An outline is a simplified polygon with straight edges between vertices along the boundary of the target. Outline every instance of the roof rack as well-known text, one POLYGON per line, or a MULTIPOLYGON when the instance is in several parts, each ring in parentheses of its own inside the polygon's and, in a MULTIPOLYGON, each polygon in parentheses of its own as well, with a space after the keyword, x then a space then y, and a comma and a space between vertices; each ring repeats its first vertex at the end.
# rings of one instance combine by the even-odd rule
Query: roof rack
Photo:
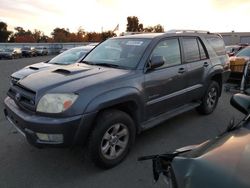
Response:
POLYGON ((210 32, 209 31, 201 30, 183 30, 181 29, 177 30, 173 29, 175 30, 170 30, 165 33, 203 33, 210 34, 210 32))

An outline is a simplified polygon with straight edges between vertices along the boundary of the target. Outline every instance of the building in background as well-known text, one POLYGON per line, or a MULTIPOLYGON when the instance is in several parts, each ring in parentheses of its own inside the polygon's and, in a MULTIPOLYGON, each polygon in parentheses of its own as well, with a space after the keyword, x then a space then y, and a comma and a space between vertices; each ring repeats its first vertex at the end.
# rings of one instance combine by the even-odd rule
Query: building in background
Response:
POLYGON ((250 44, 250 32, 237 32, 231 31, 233 32, 226 32, 220 33, 222 36, 224 40, 225 44, 226 45, 230 45, 241 44, 239 43, 244 44, 250 44))

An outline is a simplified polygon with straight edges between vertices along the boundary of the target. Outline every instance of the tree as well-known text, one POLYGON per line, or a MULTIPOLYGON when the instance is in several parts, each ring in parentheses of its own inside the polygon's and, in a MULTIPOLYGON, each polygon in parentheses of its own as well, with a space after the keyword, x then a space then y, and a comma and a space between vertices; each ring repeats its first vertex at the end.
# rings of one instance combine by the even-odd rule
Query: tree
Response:
POLYGON ((158 24, 159 25, 154 26, 154 32, 158 33, 163 32, 164 32, 164 27, 162 25, 158 24))
POLYGON ((84 41, 89 42, 98 42, 102 41, 101 34, 99 33, 93 32, 90 32, 86 33, 86 34, 84 38, 84 41))
POLYGON ((143 29, 144 32, 152 32, 157 33, 164 32, 164 29, 162 25, 159 24, 154 26, 152 27, 153 26, 149 26, 143 29))
POLYGON ((147 27, 143 29, 145 33, 146 32, 153 32, 154 31, 154 27, 150 26, 147 27))
POLYGON ((127 27, 126 31, 129 32, 142 32, 143 30, 143 24, 139 23, 139 19, 135 16, 130 16, 132 17, 127 17, 127 27))
POLYGON ((47 42, 49 37, 45 35, 42 31, 35 29, 33 33, 32 34, 34 38, 37 43, 42 42, 47 42))
POLYGON ((22 27, 15 27, 14 29, 17 31, 13 34, 11 36, 9 41, 12 42, 28 42, 30 43, 37 42, 35 38, 30 30, 25 31, 22 27))
POLYGON ((53 38, 54 41, 57 42, 69 42, 70 40, 70 34, 69 29, 59 28, 55 28, 51 34, 53 38))
POLYGON ((103 41, 109 38, 116 36, 116 34, 112 31, 105 31, 107 32, 102 32, 101 35, 102 42, 103 41))
POLYGON ((9 37, 10 36, 12 32, 7 30, 7 24, 4 22, 0 22, 0 42, 7 42, 9 37))

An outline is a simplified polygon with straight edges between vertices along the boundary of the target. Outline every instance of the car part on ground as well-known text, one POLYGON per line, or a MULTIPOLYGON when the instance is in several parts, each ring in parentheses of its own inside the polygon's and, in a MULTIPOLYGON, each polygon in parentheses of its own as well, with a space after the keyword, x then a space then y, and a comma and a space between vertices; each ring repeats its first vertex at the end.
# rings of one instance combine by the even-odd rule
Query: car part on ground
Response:
MULTIPOLYGON (((95 164, 101 167, 110 168, 121 162, 127 154, 134 140, 135 135, 145 130, 155 126, 170 118, 187 111, 198 107, 205 114, 212 113, 216 107, 218 99, 221 94, 222 85, 229 75, 229 59, 226 54, 223 39, 219 35, 207 32, 179 32, 157 33, 133 35, 108 39, 95 48, 79 63, 62 67, 57 67, 32 74, 14 83, 8 91, 8 96, 5 100, 5 116, 25 134, 29 142, 36 146, 69 146, 88 142, 90 153, 95 164), (75 101, 63 98, 60 96, 78 96, 75 101), (43 107, 41 112, 39 107, 42 100, 43 107), (51 113, 51 109, 56 109, 55 113, 51 113), (48 107, 49 111, 43 110, 48 107)), ((62 58, 58 55, 52 62, 68 64, 72 57, 62 58)))
POLYGON ((250 124, 249 120, 250 116, 250 112, 249 108, 250 102, 250 96, 242 94, 237 94, 232 96, 231 103, 234 107, 246 115, 246 117, 237 124, 231 121, 226 131, 214 138, 198 145, 184 147, 179 149, 172 153, 140 157, 139 161, 152 159, 153 165, 153 170, 154 180, 157 181, 162 174, 166 181, 166 186, 174 188, 188 188, 186 187, 199 188, 201 187, 208 188, 212 187, 217 188, 225 187, 230 188, 238 187, 236 188, 246 188, 250 186, 250 181, 248 176, 250 172, 250 155, 249 151, 250 137, 250 124))

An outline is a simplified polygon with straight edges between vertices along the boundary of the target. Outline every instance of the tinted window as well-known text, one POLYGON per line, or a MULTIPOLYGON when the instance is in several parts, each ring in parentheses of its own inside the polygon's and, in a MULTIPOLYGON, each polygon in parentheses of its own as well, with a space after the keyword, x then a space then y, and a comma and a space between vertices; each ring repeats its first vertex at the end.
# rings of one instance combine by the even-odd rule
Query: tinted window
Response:
POLYGON ((203 59, 207 59, 207 57, 206 53, 204 49, 204 47, 201 43, 199 39, 198 42, 198 43, 200 54, 200 59, 202 60, 203 59))
POLYGON ((151 57, 154 56, 163 56, 165 60, 165 64, 159 68, 166 67, 167 67, 175 65, 181 64, 181 60, 180 51, 179 43, 178 39, 168 39, 163 41, 162 41, 156 46, 151 55, 151 57))
POLYGON ((185 62, 189 62, 198 61, 200 60, 200 55, 199 48, 196 38, 183 38, 183 44, 184 56, 185 62))
POLYGON ((226 53, 224 42, 219 36, 213 36, 209 37, 206 37, 206 39, 211 46, 213 48, 217 55, 225 55, 226 53))

